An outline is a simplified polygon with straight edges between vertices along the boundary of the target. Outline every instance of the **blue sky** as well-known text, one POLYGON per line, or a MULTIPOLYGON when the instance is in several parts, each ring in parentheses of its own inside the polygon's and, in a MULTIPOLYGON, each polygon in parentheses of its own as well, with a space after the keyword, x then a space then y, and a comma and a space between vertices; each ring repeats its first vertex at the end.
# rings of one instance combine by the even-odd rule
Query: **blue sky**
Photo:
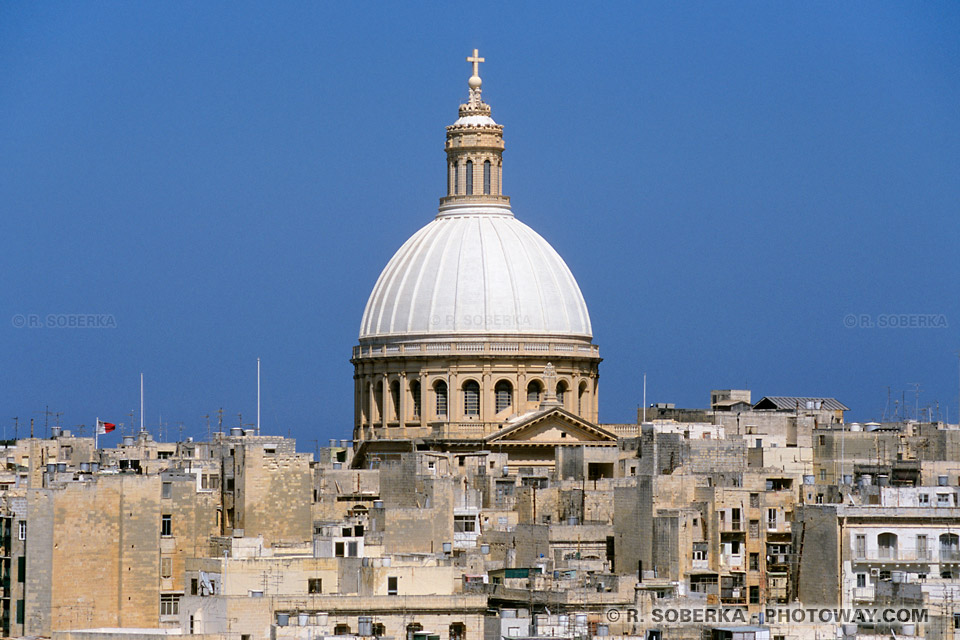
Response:
POLYGON ((641 400, 641 374, 647 372, 649 401, 703 407, 712 388, 747 387, 761 395, 833 395, 852 408, 850 419, 880 419, 890 394, 933 406, 957 422, 960 336, 960 37, 960 7, 955 3, 395 3, 5 3, 0 6, 0 424, 11 437, 14 415, 24 424, 49 406, 69 428, 100 417, 129 424, 139 401, 138 373, 146 377, 146 424, 167 423, 167 436, 207 434, 204 417, 222 407, 227 427, 254 421, 256 357, 262 358, 263 430, 297 437, 306 450, 331 437, 350 437, 353 413, 351 353, 368 293, 392 253, 434 214, 445 184, 443 135, 467 93, 468 52, 480 48, 485 99, 506 131, 504 186, 517 216, 544 236, 568 262, 588 302, 601 355, 601 421, 632 421, 641 400), (19 328, 15 319, 77 313, 105 315, 116 325, 101 329, 19 328), (934 323, 933 328, 868 328, 891 318, 934 323))

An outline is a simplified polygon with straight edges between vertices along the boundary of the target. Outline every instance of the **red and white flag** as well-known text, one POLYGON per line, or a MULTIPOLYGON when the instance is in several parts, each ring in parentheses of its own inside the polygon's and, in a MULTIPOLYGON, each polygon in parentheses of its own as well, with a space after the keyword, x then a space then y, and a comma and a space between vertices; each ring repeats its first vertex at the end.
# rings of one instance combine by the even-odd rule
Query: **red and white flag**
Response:
POLYGON ((97 422, 97 434, 106 434, 111 432, 116 429, 116 425, 113 423, 105 422, 98 419, 97 422))

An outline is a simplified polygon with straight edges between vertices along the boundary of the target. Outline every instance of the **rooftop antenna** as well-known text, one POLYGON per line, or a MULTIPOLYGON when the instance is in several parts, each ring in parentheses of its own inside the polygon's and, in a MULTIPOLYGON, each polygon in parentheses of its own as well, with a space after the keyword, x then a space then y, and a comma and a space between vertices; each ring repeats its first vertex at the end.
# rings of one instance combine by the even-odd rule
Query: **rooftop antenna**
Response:
POLYGON ((34 420, 32 417, 30 420, 30 438, 33 439, 34 437, 34 420))
POLYGON ((15 424, 15 436, 14 440, 16 441, 18 438, 18 424, 19 418, 17 417, 13 417, 13 420, 15 424))
POLYGON ((202 417, 206 420, 207 434, 207 440, 209 443, 212 439, 212 437, 210 427, 210 416, 211 415, 207 414, 203 416, 202 417))
POLYGON ((222 430, 223 408, 221 407, 217 410, 218 422, 218 433, 222 434, 223 430, 222 430))
POLYGON ((260 359, 258 356, 257 361, 257 410, 256 429, 256 433, 258 437, 260 434, 260 409, 261 405, 260 386, 260 359))
POLYGON ((646 384, 646 372, 643 375, 643 418, 642 422, 644 423, 646 422, 647 410, 646 384))
POLYGON ((914 418, 918 421, 920 421, 919 399, 921 387, 920 389, 920 383, 910 383, 910 386, 913 386, 915 391, 915 411, 914 418))

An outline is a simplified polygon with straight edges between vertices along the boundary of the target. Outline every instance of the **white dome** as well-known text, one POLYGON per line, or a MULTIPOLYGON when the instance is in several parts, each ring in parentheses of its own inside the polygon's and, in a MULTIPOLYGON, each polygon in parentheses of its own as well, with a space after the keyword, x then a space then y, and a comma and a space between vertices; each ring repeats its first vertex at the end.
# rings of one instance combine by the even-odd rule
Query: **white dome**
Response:
POLYGON ((360 339, 383 338, 427 338, 454 334, 458 336, 499 334, 573 337, 593 337, 587 306, 576 281, 561 257, 540 235, 514 217, 507 207, 487 205, 443 208, 439 216, 416 233, 399 249, 382 272, 368 300, 361 324, 360 339))

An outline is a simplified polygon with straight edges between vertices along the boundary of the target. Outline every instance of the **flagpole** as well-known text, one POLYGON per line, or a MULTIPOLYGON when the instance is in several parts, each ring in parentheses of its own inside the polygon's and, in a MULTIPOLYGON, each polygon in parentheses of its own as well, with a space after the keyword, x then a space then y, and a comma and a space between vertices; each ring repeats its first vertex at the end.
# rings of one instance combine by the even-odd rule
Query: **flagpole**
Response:
POLYGON ((99 436, 99 424, 100 422, 98 417, 97 416, 95 423, 95 453, 99 448, 98 444, 99 436))
POLYGON ((260 434, 260 359, 258 356, 257 361, 257 419, 256 423, 257 435, 258 437, 260 434))
POLYGON ((143 380, 143 374, 141 371, 140 378, 140 431, 143 432, 144 428, 144 421, 143 417, 144 403, 143 380))

